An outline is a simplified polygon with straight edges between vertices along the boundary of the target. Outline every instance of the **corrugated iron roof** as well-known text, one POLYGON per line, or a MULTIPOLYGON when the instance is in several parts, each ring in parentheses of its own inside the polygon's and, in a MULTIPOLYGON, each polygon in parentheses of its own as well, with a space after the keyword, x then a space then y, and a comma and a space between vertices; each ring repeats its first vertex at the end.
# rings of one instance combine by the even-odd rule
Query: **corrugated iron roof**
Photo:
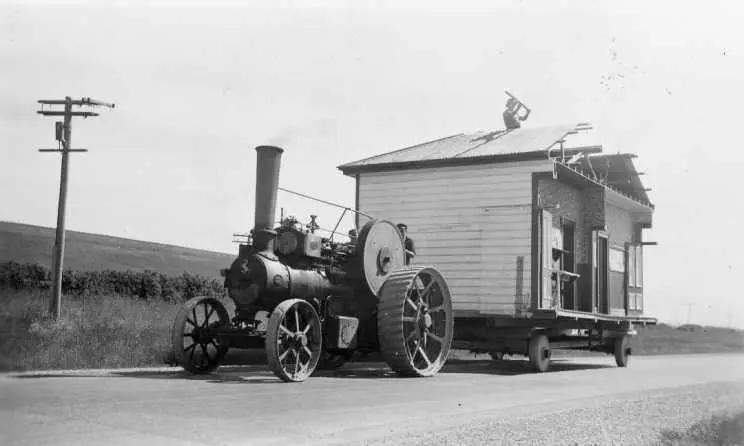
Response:
POLYGON ((577 129, 577 125, 561 125, 557 126, 526 128, 511 130, 499 130, 490 132, 482 131, 467 134, 462 133, 379 155, 352 162, 339 166, 342 171, 353 170, 360 168, 370 168, 374 166, 397 165, 426 161, 491 157, 502 155, 513 155, 534 152, 542 152, 564 139, 568 134, 575 133, 577 129))

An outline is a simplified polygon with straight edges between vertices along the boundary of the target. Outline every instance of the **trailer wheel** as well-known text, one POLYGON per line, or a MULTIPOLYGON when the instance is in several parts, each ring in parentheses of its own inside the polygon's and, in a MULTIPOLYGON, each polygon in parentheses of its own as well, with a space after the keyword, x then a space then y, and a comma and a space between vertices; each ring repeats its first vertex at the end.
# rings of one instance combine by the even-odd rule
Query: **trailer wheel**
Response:
POLYGON ((216 369, 228 350, 228 346, 219 342, 219 338, 214 333, 214 329, 229 324, 229 315, 223 304, 217 298, 201 296, 191 299, 182 305, 176 316, 172 330, 172 342, 174 358, 185 370, 195 374, 201 374, 208 373, 216 369))
POLYGON ((630 339, 627 335, 623 335, 616 338, 614 344, 614 354, 617 366, 622 367, 627 367, 630 353, 631 353, 630 343, 630 339))
POLYGON ((269 367, 276 376, 286 382, 302 382, 313 373, 320 359, 322 348, 322 339, 320 319, 314 307, 305 300, 296 299, 282 301, 274 310, 269 319, 266 336, 266 352, 269 367))
POLYGON ((530 339, 529 346, 529 359, 531 367, 538 372, 545 372, 549 369, 550 361, 550 348, 547 336, 543 335, 536 335, 530 339))
POLYGON ((377 319, 378 332, 381 354, 390 367, 403 376, 426 377, 435 375, 445 364, 452 340, 454 320, 450 293, 444 278, 434 267, 414 267, 394 271, 380 288, 377 319))

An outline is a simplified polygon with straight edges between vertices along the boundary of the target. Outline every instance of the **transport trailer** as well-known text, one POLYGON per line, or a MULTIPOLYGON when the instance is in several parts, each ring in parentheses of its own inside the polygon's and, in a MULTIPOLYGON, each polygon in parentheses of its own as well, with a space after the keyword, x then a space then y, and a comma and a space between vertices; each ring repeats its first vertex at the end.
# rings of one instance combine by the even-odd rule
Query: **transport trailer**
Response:
POLYGON ((632 350, 630 339, 636 332, 633 325, 647 325, 656 323, 654 318, 601 315, 576 311, 554 310, 536 310, 530 318, 514 318, 506 316, 455 318, 455 339, 452 345, 454 349, 468 350, 475 353, 487 353, 495 360, 501 360, 507 355, 523 355, 529 358, 530 364, 535 371, 542 372, 549 370, 552 349, 596 351, 614 355, 616 364, 621 367, 626 367, 632 350))
POLYGON ((644 316, 643 271, 643 246, 656 244, 644 240, 644 230, 651 227, 654 207, 635 167, 633 153, 604 153, 601 145, 580 143, 593 133, 589 124, 514 129, 458 134, 339 166, 340 171, 356 180, 357 227, 361 227, 371 216, 405 224, 415 254, 410 263, 432 265, 443 274, 450 289, 455 321, 452 348, 489 353, 498 360, 505 354, 527 355, 536 371, 548 370, 551 349, 560 348, 600 351, 615 355, 617 365, 627 366, 634 326, 656 324, 655 318, 644 316))

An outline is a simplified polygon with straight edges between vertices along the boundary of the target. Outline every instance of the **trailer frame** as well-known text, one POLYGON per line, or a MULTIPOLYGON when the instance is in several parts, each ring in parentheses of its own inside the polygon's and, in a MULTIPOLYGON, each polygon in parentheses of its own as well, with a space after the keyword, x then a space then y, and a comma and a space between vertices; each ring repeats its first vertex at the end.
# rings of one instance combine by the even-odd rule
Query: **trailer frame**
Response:
POLYGON ((656 318, 637 316, 617 316, 560 309, 536 309, 518 318, 507 316, 485 316, 455 317, 455 334, 453 342, 453 349, 467 350, 475 354, 488 353, 495 359, 500 359, 505 355, 523 355, 529 357, 532 368, 538 371, 547 371, 549 364, 541 364, 536 357, 530 355, 531 346, 540 342, 546 343, 548 361, 551 351, 556 349, 592 351, 615 355, 619 366, 627 366, 627 356, 631 354, 630 338, 637 334, 636 326, 656 325, 656 318), (627 345, 619 353, 617 345, 627 345))

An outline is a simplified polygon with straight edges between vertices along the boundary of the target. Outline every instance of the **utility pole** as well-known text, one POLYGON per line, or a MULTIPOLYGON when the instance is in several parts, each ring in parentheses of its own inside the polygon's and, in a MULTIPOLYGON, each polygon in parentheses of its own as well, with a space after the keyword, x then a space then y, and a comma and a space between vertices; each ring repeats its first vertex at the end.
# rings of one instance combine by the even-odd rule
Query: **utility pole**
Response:
MULTIPOLYGON (((692 308, 696 306, 703 305, 703 310, 710 310, 714 307, 709 304, 705 304, 705 305, 700 302, 689 302, 681 305, 687 307, 687 324, 689 325, 691 322, 692 308)), ((698 324, 701 325, 705 323, 706 315, 702 315, 704 320, 702 322, 698 317, 698 324)))
POLYGON ((688 310, 687 315, 687 324, 689 325, 691 322, 691 313, 692 307, 696 305, 696 303, 692 302, 685 304, 682 305, 687 306, 688 310))
POLYGON ((50 315, 55 320, 59 318, 61 310, 62 273, 65 243, 65 217, 67 193, 69 157, 70 152, 87 152, 87 149, 71 149, 71 125, 72 117, 85 117, 98 116, 98 113, 86 111, 72 111, 72 106, 104 106, 112 109, 116 105, 93 100, 89 98, 74 100, 68 96, 63 100, 38 100, 42 108, 37 113, 46 116, 63 116, 63 122, 55 122, 55 130, 58 149, 39 149, 39 152, 56 152, 62 154, 58 213, 53 262, 53 291, 49 309, 50 315), (64 105, 64 111, 52 110, 44 110, 44 105, 64 105))

